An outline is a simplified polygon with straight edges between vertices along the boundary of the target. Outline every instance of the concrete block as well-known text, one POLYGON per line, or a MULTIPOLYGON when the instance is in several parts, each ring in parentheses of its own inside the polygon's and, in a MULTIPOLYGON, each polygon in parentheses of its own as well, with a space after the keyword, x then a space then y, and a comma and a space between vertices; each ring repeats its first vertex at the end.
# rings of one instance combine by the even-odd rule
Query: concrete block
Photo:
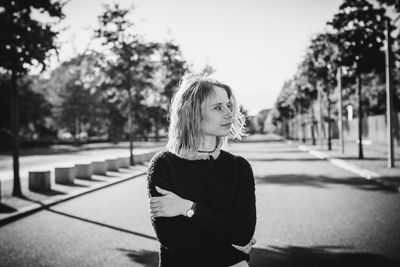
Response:
POLYGON ((142 164, 143 162, 143 154, 137 154, 135 155, 134 156, 134 163, 137 164, 142 164))
POLYGON ((117 159, 108 159, 106 160, 107 166, 107 170, 110 171, 114 171, 118 172, 119 167, 118 164, 117 159))
POLYGON ((29 172, 29 184, 28 186, 30 190, 35 191, 47 191, 51 190, 51 188, 50 171, 31 171, 33 172, 29 172))
POLYGON ((91 164, 77 164, 75 165, 76 173, 76 178, 83 179, 85 179, 90 180, 93 173, 93 168, 91 164))
POLYGON ((144 154, 144 161, 147 162, 151 160, 154 154, 154 152, 148 152, 144 154))
POLYGON ((93 174, 104 175, 106 174, 107 169, 107 165, 106 161, 94 161, 93 163, 92 161, 93 170, 93 174))
POLYGON ((65 184, 73 184, 75 179, 76 171, 75 167, 58 167, 56 168, 55 169, 55 181, 56 183, 65 184))
POLYGON ((130 158, 128 157, 118 157, 117 159, 117 163, 119 168, 129 168, 130 164, 130 158))

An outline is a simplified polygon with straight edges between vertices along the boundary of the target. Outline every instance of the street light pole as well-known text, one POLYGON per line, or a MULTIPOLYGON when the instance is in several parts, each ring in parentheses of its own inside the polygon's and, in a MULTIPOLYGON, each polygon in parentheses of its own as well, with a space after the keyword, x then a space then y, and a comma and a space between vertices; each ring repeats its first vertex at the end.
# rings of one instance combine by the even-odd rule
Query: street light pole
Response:
POLYGON ((343 113, 342 94, 342 72, 341 67, 339 67, 337 73, 338 94, 339 101, 338 102, 339 107, 338 108, 339 112, 338 117, 339 115, 339 129, 340 139, 341 153, 344 154, 344 145, 343 126, 343 113))
POLYGON ((391 67, 392 63, 391 46, 390 25, 390 21, 387 17, 386 22, 386 44, 385 55, 386 61, 385 59, 386 67, 386 89, 387 111, 387 137, 388 155, 388 159, 387 163, 389 168, 394 168, 394 158, 393 135, 393 95, 392 84, 391 67))
POLYGON ((318 94, 319 112, 319 122, 318 127, 319 125, 318 134, 320 145, 321 149, 323 146, 323 121, 322 104, 322 93, 321 88, 318 88, 318 94))

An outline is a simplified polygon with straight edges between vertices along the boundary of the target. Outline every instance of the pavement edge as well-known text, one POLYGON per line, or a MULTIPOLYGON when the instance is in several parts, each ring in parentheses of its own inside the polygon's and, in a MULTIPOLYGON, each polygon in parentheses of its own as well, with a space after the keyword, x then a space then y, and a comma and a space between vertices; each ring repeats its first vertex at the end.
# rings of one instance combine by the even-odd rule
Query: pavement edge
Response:
MULTIPOLYGON (((395 191, 400 192, 400 188, 398 185, 382 180, 382 176, 380 174, 360 167, 341 159, 333 158, 323 152, 311 149, 304 145, 297 145, 298 149, 302 151, 306 152, 320 159, 329 161, 332 164, 338 167, 353 173, 361 177, 372 181, 378 183, 395 191)), ((292 144, 291 142, 287 144, 292 144)))

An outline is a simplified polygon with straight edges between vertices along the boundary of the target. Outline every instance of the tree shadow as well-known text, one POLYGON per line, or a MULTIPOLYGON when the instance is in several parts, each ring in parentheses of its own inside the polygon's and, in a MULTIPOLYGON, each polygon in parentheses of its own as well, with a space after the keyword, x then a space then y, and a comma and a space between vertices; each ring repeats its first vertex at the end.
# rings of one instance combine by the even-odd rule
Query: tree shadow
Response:
POLYGON ((51 189, 49 190, 35 190, 31 189, 30 191, 43 195, 50 196, 62 195, 66 195, 68 193, 64 192, 63 192, 51 189))
POLYGON ((322 161, 321 159, 317 158, 297 158, 256 158, 246 157, 247 160, 251 162, 252 161, 264 162, 279 161, 315 161, 322 161))
POLYGON ((256 154, 254 153, 261 154, 265 154, 284 153, 291 153, 289 154, 296 153, 307 153, 298 149, 287 149, 281 150, 265 149, 263 148, 259 150, 253 149, 255 150, 236 150, 234 149, 228 150, 233 153, 237 153, 256 154))
POLYGON ((400 259, 390 259, 378 254, 366 253, 355 253, 349 252, 347 247, 323 246, 304 247, 294 246, 281 247, 273 246, 265 248, 253 248, 251 251, 250 266, 255 267, 262 267, 266 266, 271 267, 290 267, 294 266, 299 267, 317 267, 321 266, 325 267, 370 266, 388 267, 400 266, 400 259))
MULTIPOLYGON (((119 177, 119 175, 114 174, 110 174, 108 170, 106 174, 101 174, 100 176, 107 177, 116 178, 114 177, 119 177)), ((117 172, 112 171, 115 173, 117 172)))
POLYGON ((256 184, 277 184, 291 186, 307 186, 319 188, 327 188, 331 185, 344 185, 353 187, 361 190, 376 191, 380 191, 390 193, 397 193, 397 190, 390 186, 388 186, 373 180, 368 180, 364 178, 358 177, 334 178, 326 176, 319 175, 315 176, 304 174, 284 174, 280 175, 276 175, 256 176, 255 178, 256 184))
POLYGON ((98 183, 99 182, 104 182, 104 180, 94 178, 92 175, 91 178, 81 178, 75 177, 75 179, 83 181, 92 182, 98 183))
POLYGON ((116 250, 118 250, 124 253, 133 262, 142 264, 146 267, 158 267, 159 263, 159 256, 157 251, 142 250, 138 251, 136 250, 124 249, 120 248, 116 250))
POLYGON ((79 184, 73 181, 74 182, 57 182, 57 184, 59 184, 63 186, 76 187, 88 187, 87 185, 79 184))
POLYGON ((18 210, 14 208, 1 203, 0 204, 0 213, 11 213, 16 211, 18 210))

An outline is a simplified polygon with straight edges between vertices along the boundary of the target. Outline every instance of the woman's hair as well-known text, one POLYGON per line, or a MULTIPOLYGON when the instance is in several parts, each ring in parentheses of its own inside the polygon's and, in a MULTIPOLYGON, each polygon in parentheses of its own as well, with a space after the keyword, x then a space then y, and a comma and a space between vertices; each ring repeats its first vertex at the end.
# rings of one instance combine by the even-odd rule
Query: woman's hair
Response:
POLYGON ((167 149, 171 152, 185 159, 194 159, 200 145, 201 139, 201 123, 203 119, 203 113, 201 107, 202 103, 210 96, 215 94, 213 87, 216 86, 225 89, 231 102, 232 107, 233 120, 228 137, 218 137, 218 143, 220 147, 227 143, 228 138, 236 139, 240 140, 242 136, 245 136, 245 117, 239 110, 234 96, 230 87, 216 80, 211 78, 206 74, 196 74, 191 73, 184 75, 172 99, 170 114, 170 120, 167 149))

